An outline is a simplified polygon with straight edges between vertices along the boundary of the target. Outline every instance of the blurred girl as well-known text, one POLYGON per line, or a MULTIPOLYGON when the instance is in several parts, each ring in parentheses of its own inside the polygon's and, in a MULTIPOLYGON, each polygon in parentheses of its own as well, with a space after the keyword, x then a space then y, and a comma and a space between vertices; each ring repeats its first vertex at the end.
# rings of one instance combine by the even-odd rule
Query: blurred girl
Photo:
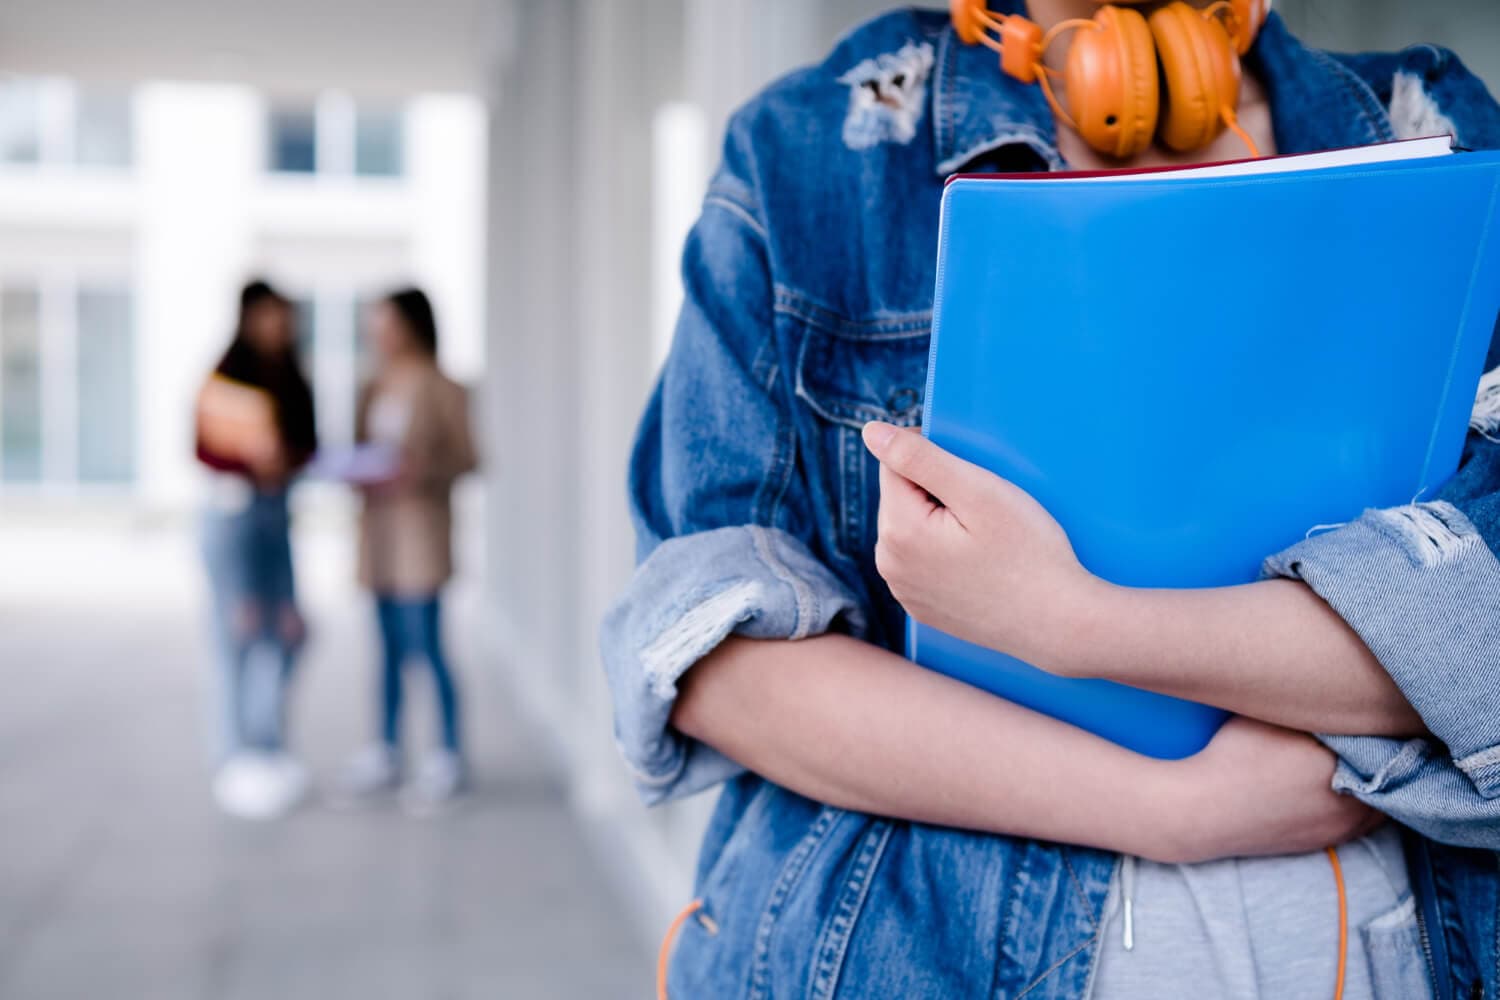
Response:
POLYGON ((360 443, 389 449, 396 463, 388 481, 364 488, 364 506, 360 526, 360 580, 374 594, 383 650, 380 678, 378 740, 355 757, 345 773, 342 790, 346 797, 361 798, 393 788, 401 777, 400 732, 403 668, 410 659, 422 659, 432 673, 440 716, 440 746, 422 760, 403 792, 403 804, 418 813, 434 810, 461 790, 465 778, 460 729, 459 691, 441 642, 440 591, 452 573, 450 492, 455 479, 477 466, 468 420, 466 391, 439 371, 437 360, 437 331, 432 306, 424 292, 411 288, 391 295, 371 308, 367 331, 377 370, 360 398, 356 428, 360 443))
POLYGON ((293 312, 290 303, 265 282, 255 281, 243 288, 235 336, 199 395, 196 419, 197 457, 213 471, 208 505, 203 518, 203 549, 212 591, 220 693, 216 754, 220 765, 214 793, 227 812, 263 818, 286 810, 300 797, 306 781, 301 767, 285 754, 284 718, 287 686, 307 630, 296 604, 289 536, 288 490, 293 477, 316 450, 314 405, 297 353, 293 312), (258 664, 253 655, 262 647, 269 656, 258 664))

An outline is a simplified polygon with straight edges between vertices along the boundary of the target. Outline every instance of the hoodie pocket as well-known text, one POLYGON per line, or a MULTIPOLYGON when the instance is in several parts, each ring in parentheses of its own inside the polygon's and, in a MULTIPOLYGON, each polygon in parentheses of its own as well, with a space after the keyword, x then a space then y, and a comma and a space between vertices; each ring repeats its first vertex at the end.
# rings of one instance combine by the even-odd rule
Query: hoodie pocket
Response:
POLYGON ((1377 1000, 1431 1000, 1433 995, 1424 956, 1414 897, 1408 896, 1401 904, 1365 924, 1360 932, 1370 969, 1372 995, 1377 1000))

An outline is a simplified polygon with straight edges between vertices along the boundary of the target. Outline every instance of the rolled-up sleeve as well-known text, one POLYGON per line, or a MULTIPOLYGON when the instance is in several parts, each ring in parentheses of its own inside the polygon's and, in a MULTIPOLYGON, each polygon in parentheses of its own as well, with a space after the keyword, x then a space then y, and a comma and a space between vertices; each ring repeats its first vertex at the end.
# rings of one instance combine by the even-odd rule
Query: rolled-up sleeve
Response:
POLYGON ((739 178, 753 175, 731 133, 723 165, 683 252, 684 304, 666 363, 637 433, 630 471, 630 493, 640 566, 601 626, 601 652, 613 700, 616 740, 644 800, 650 804, 699 791, 743 770, 711 748, 686 738, 669 724, 680 677, 732 633, 762 639, 800 639, 835 629, 860 634, 865 619, 856 596, 816 555, 808 491, 800 473, 785 360, 776 344, 767 237, 751 186, 739 178))
POLYGON ((618 746, 643 798, 649 804, 699 791, 739 774, 743 768, 703 744, 688 739, 670 726, 669 719, 681 675, 732 633, 760 639, 798 639, 823 633, 842 620, 858 627, 860 613, 854 597, 798 540, 780 530, 747 524, 671 539, 658 546, 639 568, 623 598, 614 606, 603 625, 603 657, 615 707, 615 733, 618 746))
POLYGON ((1494 441, 1483 390, 1462 467, 1434 501, 1368 512, 1354 522, 1303 541, 1266 561, 1264 574, 1301 580, 1322 597, 1360 636, 1423 719, 1432 738, 1407 741, 1360 737, 1324 737, 1324 741, 1341 759, 1334 785, 1434 839, 1451 844, 1500 849, 1500 557, 1500 445, 1494 441))

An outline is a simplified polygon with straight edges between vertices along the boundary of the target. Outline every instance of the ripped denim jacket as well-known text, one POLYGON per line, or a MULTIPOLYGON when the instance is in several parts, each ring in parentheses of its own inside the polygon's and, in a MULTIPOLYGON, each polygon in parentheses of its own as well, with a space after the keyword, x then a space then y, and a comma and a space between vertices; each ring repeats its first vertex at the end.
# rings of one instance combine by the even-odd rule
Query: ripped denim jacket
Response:
MULTIPOLYGON (((1052 117, 1037 91, 1000 75, 991 52, 959 45, 942 14, 901 10, 856 29, 823 63, 777 83, 733 118, 720 167, 684 254, 686 300, 673 348, 641 424, 630 476, 641 567, 602 627, 602 653, 615 704, 618 745, 647 803, 726 785, 699 860, 704 919, 687 924, 672 971, 677 996, 860 996, 857 984, 880 983, 883 996, 1083 996, 1114 857, 1108 853, 894 822, 828 808, 770 784, 668 725, 679 677, 728 635, 792 639, 837 630, 897 649, 904 619, 873 567, 878 470, 858 437, 864 422, 920 423, 932 301, 939 198, 945 176, 960 170, 1060 168, 1052 117)), ((1500 559, 1500 387, 1490 375, 1463 469, 1438 498, 1409 508, 1372 512, 1266 559, 1266 572, 1304 579, 1363 636, 1430 726, 1430 740, 1327 739, 1341 760, 1335 783, 1436 841, 1417 843, 1435 980, 1452 986, 1495 977, 1496 848, 1500 848, 1500 559)), ((1336 56, 1303 47, 1273 14, 1247 60, 1270 96, 1282 152, 1338 148, 1448 129, 1467 147, 1500 147, 1500 108, 1451 53, 1425 46, 1393 54, 1336 56)))

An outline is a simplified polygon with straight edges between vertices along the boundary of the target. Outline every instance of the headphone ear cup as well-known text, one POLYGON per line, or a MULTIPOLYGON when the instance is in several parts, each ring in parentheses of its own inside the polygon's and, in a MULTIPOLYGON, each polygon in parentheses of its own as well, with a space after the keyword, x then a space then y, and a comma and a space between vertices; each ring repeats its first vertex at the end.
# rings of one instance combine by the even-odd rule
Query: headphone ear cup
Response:
POLYGON ((1185 153, 1207 146, 1223 128, 1222 108, 1237 106, 1240 78, 1239 60, 1233 45, 1218 18, 1205 18, 1201 12, 1178 0, 1153 12, 1148 21, 1162 69, 1164 83, 1160 127, 1162 141, 1171 149, 1185 153))
POLYGON ((1106 5, 1094 16, 1095 25, 1078 29, 1066 58, 1064 77, 1069 109, 1078 131, 1091 147, 1106 155, 1124 160, 1148 149, 1156 132, 1160 102, 1159 78, 1156 53, 1151 30, 1145 18, 1136 10, 1106 5))

